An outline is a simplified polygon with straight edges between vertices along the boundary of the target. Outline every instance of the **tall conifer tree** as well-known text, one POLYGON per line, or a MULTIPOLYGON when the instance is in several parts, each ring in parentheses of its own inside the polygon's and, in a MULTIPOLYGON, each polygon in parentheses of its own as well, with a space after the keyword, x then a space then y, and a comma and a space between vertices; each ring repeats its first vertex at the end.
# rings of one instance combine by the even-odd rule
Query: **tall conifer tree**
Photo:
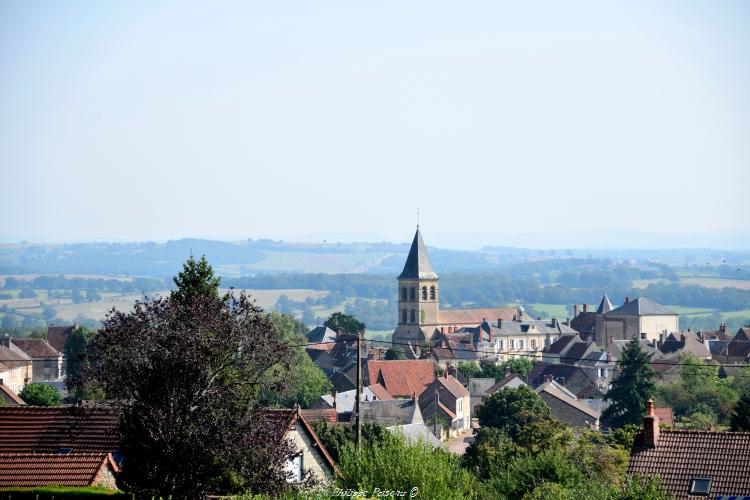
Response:
POLYGON ((650 364, 651 355, 643 351, 637 338, 633 338, 623 349, 620 364, 620 372, 604 399, 611 401, 611 405, 603 412, 602 419, 608 420, 613 427, 618 427, 628 424, 640 424, 645 412, 646 401, 654 395, 655 389, 654 379, 655 373, 650 364))

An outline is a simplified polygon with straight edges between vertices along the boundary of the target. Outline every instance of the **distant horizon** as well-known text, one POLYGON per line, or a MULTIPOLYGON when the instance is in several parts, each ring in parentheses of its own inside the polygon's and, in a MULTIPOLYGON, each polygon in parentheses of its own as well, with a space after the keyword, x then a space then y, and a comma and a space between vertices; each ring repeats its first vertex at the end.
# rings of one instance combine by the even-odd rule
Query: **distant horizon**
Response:
MULTIPOLYGON (((426 246, 447 250, 466 251, 479 251, 488 247, 504 247, 518 249, 543 250, 647 251, 674 250, 707 250, 750 251, 750 231, 719 231, 712 233, 651 235, 651 240, 660 242, 649 245, 643 243, 643 233, 611 230, 614 233, 621 233, 619 243, 599 244, 594 243, 571 245, 560 244, 554 245, 533 245, 534 240, 547 239, 557 241, 564 236, 562 232, 557 233, 527 232, 513 235, 487 232, 479 233, 451 233, 439 231, 433 233, 421 227, 426 246), (628 239, 628 235, 636 238, 640 243, 628 239)), ((54 245, 112 243, 117 244, 140 243, 152 243, 161 244, 169 241, 192 240, 200 240, 233 243, 251 241, 268 240, 290 244, 318 245, 353 244, 375 244, 384 243, 402 245, 410 245, 413 235, 413 230, 408 237, 401 240, 371 233, 358 233, 334 232, 319 234, 234 236, 209 236, 189 235, 173 237, 128 239, 111 237, 71 239, 15 238, 0 236, 0 245, 6 246, 23 244, 34 245, 54 245)))

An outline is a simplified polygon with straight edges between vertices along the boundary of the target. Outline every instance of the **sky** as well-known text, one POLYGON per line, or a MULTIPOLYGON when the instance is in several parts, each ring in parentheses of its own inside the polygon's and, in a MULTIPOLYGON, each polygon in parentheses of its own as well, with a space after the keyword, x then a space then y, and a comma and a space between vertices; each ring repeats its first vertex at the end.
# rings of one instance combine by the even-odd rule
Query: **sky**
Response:
POLYGON ((98 240, 164 240, 183 237, 238 239, 268 237, 293 241, 331 240, 409 241, 418 217, 429 243, 458 248, 497 244, 549 247, 750 246, 750 1, 523 2, 355 1, 254 2, 2 1, 0 5, 0 241, 68 242, 98 240))

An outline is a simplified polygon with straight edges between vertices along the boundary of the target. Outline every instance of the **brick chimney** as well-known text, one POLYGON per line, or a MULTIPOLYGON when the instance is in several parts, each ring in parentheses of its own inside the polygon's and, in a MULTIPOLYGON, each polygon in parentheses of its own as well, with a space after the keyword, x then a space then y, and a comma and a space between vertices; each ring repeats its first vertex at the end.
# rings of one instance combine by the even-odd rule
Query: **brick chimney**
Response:
POLYGON ((5 347, 8 348, 10 347, 10 338, 11 338, 9 333, 6 333, 2 339, 1 343, 0 344, 5 347))
POLYGON ((335 410, 336 406, 336 391, 334 391, 333 394, 333 401, 332 405, 335 410))
POLYGON ((585 303, 583 305, 583 312, 586 313, 588 312, 588 305, 589 304, 585 303))
MULTIPOLYGON (((577 317, 579 314, 579 308, 578 304, 574 304, 574 317, 577 317)), ((584 307, 585 308, 585 305, 584 303, 584 307)), ((586 310, 584 309, 584 311, 586 310)))
POLYGON ((626 295, 624 304, 628 304, 630 301, 630 299, 628 295, 627 297, 626 295))
POLYGON ((500 329, 502 328, 502 318, 498 318, 497 321, 497 328, 500 329))
POLYGON ((412 401, 416 404, 418 400, 418 397, 416 392, 414 392, 412 397, 412 401))
POLYGON ((642 443, 644 447, 656 447, 659 440, 659 418, 655 414, 653 400, 649 399, 646 405, 646 414, 643 420, 643 426, 642 443))

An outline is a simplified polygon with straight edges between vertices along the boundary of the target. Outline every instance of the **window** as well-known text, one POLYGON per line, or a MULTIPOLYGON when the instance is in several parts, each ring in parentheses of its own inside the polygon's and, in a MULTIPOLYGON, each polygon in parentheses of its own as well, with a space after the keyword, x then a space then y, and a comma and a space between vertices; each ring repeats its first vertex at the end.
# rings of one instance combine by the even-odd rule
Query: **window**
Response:
POLYGON ((436 287, 432 286, 430 288, 430 300, 434 301, 436 298, 435 292, 435 288, 436 287))
POLYGON ((402 312, 401 319, 403 324, 407 323, 408 317, 407 318, 408 314, 407 309, 403 309, 402 312))
POLYGON ((416 291, 414 287, 411 287, 410 290, 410 299, 411 301, 415 301, 416 299, 416 291))
POLYGON ((300 452, 287 462, 285 466, 285 471, 287 474, 287 481, 291 483, 292 482, 299 482, 302 480, 303 472, 303 456, 300 452))
POLYGON ((535 349, 536 347, 536 341, 535 339, 531 339, 530 341, 530 345, 531 349, 535 349))
POLYGON ((523 339, 519 339, 521 340, 518 340, 518 348, 520 349, 524 349, 524 343, 523 339))
POLYGON ((422 300, 425 301, 427 300, 427 288, 428 287, 424 286, 422 288, 422 300))
POLYGON ((402 301, 406 301, 408 296, 407 288, 405 287, 403 287, 401 291, 401 299, 402 301))
POLYGON ((711 478, 692 478, 690 485, 690 495, 697 495, 708 496, 710 492, 711 484, 711 478))
POLYGON ((498 345, 500 350, 502 350, 504 347, 504 341, 502 340, 498 340, 499 344, 498 345))
POLYGON ((411 309, 410 317, 411 323, 416 323, 416 313, 415 309, 411 309))

